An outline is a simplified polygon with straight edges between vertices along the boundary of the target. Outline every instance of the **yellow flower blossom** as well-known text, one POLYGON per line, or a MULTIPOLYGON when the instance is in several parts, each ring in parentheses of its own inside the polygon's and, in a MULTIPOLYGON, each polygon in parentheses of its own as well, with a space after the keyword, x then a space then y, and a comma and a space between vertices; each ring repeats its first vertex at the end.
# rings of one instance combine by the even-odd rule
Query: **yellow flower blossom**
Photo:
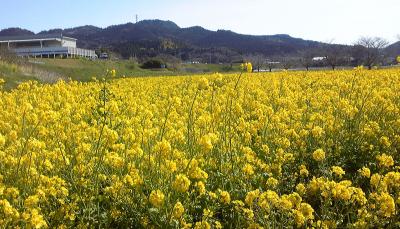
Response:
POLYGON ((220 190, 219 193, 220 197, 220 201, 225 204, 229 204, 231 200, 231 198, 229 192, 220 190))
POLYGON ((301 165, 299 168, 300 172, 300 175, 304 177, 308 177, 309 173, 309 171, 308 171, 306 166, 305 165, 301 165))
POLYGON ((116 71, 117 70, 113 69, 109 71, 109 73, 111 77, 115 77, 116 75, 116 71))
POLYGON ((250 164, 246 164, 242 169, 243 173, 248 176, 252 176, 254 174, 254 170, 252 166, 250 164))
POLYGON ((320 162, 318 161, 323 161, 325 158, 325 153, 322 149, 318 149, 314 151, 312 155, 312 156, 314 160, 320 162))
POLYGON ((379 185, 381 181, 381 176, 378 174, 373 174, 370 179, 370 183, 372 187, 377 188, 379 185))
POLYGON ((204 195, 206 192, 205 184, 201 181, 200 181, 196 183, 196 185, 200 195, 204 195))
MULTIPOLYGON (((130 77, 115 79, 117 75, 113 69, 107 72, 108 79, 87 82, 61 81, 51 84, 32 82, 21 83, 14 89, 0 92, 0 228, 55 228, 84 227, 171 228, 260 228, 264 227, 291 228, 396 228, 400 199, 400 170, 397 152, 400 141, 400 113, 397 94, 400 90, 400 69, 388 68, 369 71, 360 68, 334 71, 291 71, 250 74, 253 65, 246 63, 240 73, 211 74, 159 77, 130 77)), ((8 63, 0 61, 0 70, 8 63)))
POLYGON ((176 176, 174 181, 172 185, 174 189, 175 190, 182 193, 187 192, 191 183, 189 179, 185 175, 181 174, 180 174, 176 176))
POLYGON ((209 83, 208 79, 203 77, 203 78, 200 79, 198 86, 198 90, 207 90, 209 87, 209 83))
POLYGON ((306 191, 306 186, 302 183, 300 183, 296 185, 296 193, 297 191, 300 195, 304 195, 305 194, 307 190, 306 191))
POLYGON ((256 190, 248 192, 245 198, 245 202, 248 206, 252 206, 254 201, 255 201, 257 197, 258 198, 260 194, 260 190, 258 189, 256 189, 256 190))
POLYGON ((331 172, 340 178, 345 174, 345 172, 341 167, 337 166, 332 166, 331 168, 331 172))
POLYGON ((211 229, 211 228, 210 224, 206 221, 202 221, 200 222, 196 222, 195 227, 193 228, 198 229, 211 229))
POLYGON ((149 202, 154 206, 158 208, 162 207, 163 205, 165 196, 163 192, 159 190, 153 190, 150 194, 149 198, 149 202))
POLYGON ((181 218, 185 210, 181 202, 178 201, 174 206, 173 209, 172 214, 173 218, 177 219, 181 218))
POLYGON ((315 126, 312 130, 311 132, 312 134, 315 138, 319 138, 323 136, 324 132, 323 128, 319 127, 320 126, 315 126))
POLYGON ((368 178, 371 176, 371 173, 369 168, 365 167, 362 168, 357 171, 359 172, 361 176, 368 178))
POLYGON ((383 216, 384 217, 390 217, 394 215, 396 211, 396 208, 395 203, 393 198, 390 194, 386 193, 382 193, 376 197, 379 208, 379 214, 383 216))
POLYGON ((4 146, 6 142, 6 137, 4 135, 0 134, 0 148, 4 146))
POLYGON ((206 209, 203 210, 203 217, 207 219, 208 218, 214 217, 213 216, 214 214, 212 210, 211 212, 211 210, 206 208, 206 209))
POLYGON ((376 160, 377 159, 380 166, 385 167, 390 167, 394 165, 394 161, 392 157, 392 156, 384 154, 376 156, 376 160))
POLYGON ((266 183, 268 187, 272 189, 276 187, 279 183, 280 182, 276 179, 272 177, 268 178, 266 183))

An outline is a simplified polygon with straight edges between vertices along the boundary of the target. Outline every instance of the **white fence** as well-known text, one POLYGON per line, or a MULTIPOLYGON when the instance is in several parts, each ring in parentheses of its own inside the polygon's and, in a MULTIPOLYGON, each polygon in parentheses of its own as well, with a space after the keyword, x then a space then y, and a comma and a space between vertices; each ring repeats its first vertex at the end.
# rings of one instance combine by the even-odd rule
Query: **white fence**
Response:
POLYGON ((53 56, 57 55, 72 56, 77 56, 93 58, 97 57, 97 56, 93 50, 82 49, 78 48, 68 47, 45 47, 41 48, 39 47, 35 47, 33 48, 20 48, 12 49, 17 55, 22 56, 48 56, 46 55, 53 56))

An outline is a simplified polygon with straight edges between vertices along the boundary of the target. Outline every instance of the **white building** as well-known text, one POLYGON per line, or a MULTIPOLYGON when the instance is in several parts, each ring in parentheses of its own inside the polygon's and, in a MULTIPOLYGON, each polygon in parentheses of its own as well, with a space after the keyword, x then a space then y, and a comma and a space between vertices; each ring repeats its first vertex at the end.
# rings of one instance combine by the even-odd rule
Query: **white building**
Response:
POLYGON ((52 34, 48 35, 36 34, 38 35, 16 36, 0 36, 0 48, 7 48, 15 53, 19 56, 46 57, 51 57, 55 58, 56 56, 67 57, 78 57, 96 58, 97 56, 93 50, 81 49, 76 47, 76 43, 77 39, 69 37, 64 36, 61 34, 52 34))
POLYGON ((326 57, 314 57, 313 56, 312 61, 322 61, 326 59, 326 57))

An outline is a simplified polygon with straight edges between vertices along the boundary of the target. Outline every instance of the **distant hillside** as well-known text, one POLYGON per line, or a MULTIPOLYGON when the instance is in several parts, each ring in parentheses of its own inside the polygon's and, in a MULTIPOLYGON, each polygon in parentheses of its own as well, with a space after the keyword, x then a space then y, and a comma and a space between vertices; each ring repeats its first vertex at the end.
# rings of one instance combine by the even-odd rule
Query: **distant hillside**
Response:
MULTIPOLYGON (((215 63, 240 61, 243 56, 259 54, 269 57, 280 56, 299 56, 304 50, 328 44, 297 38, 284 34, 257 36, 240 34, 226 30, 211 31, 198 26, 186 28, 181 28, 173 22, 169 21, 155 20, 144 20, 137 23, 128 23, 101 28, 89 25, 66 29, 54 29, 40 32, 40 34, 46 34, 61 33, 66 36, 77 38, 79 47, 93 49, 104 49, 119 53, 123 58, 136 57, 141 58, 152 57, 160 55, 174 56, 183 60, 196 60, 215 63)), ((0 31, 0 36, 13 35, 21 35, 34 34, 30 31, 17 28, 11 28, 0 31)), ((386 50, 394 53, 398 53, 400 44, 392 46, 386 50)))
POLYGON ((390 56, 394 56, 393 57, 400 55, 400 41, 397 42, 390 45, 385 48, 386 53, 390 56))
POLYGON ((14 36, 29 35, 33 35, 34 33, 28 30, 19 28, 6 28, 8 29, 0 30, 0 36, 14 36))

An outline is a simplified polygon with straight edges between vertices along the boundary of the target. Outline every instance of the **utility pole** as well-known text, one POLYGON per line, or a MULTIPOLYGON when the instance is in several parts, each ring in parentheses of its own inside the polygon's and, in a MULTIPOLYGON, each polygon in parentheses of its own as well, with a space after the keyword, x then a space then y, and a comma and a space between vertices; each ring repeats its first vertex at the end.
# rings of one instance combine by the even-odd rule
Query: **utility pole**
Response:
POLYGON ((137 24, 138 22, 138 14, 135 15, 136 21, 137 24))

